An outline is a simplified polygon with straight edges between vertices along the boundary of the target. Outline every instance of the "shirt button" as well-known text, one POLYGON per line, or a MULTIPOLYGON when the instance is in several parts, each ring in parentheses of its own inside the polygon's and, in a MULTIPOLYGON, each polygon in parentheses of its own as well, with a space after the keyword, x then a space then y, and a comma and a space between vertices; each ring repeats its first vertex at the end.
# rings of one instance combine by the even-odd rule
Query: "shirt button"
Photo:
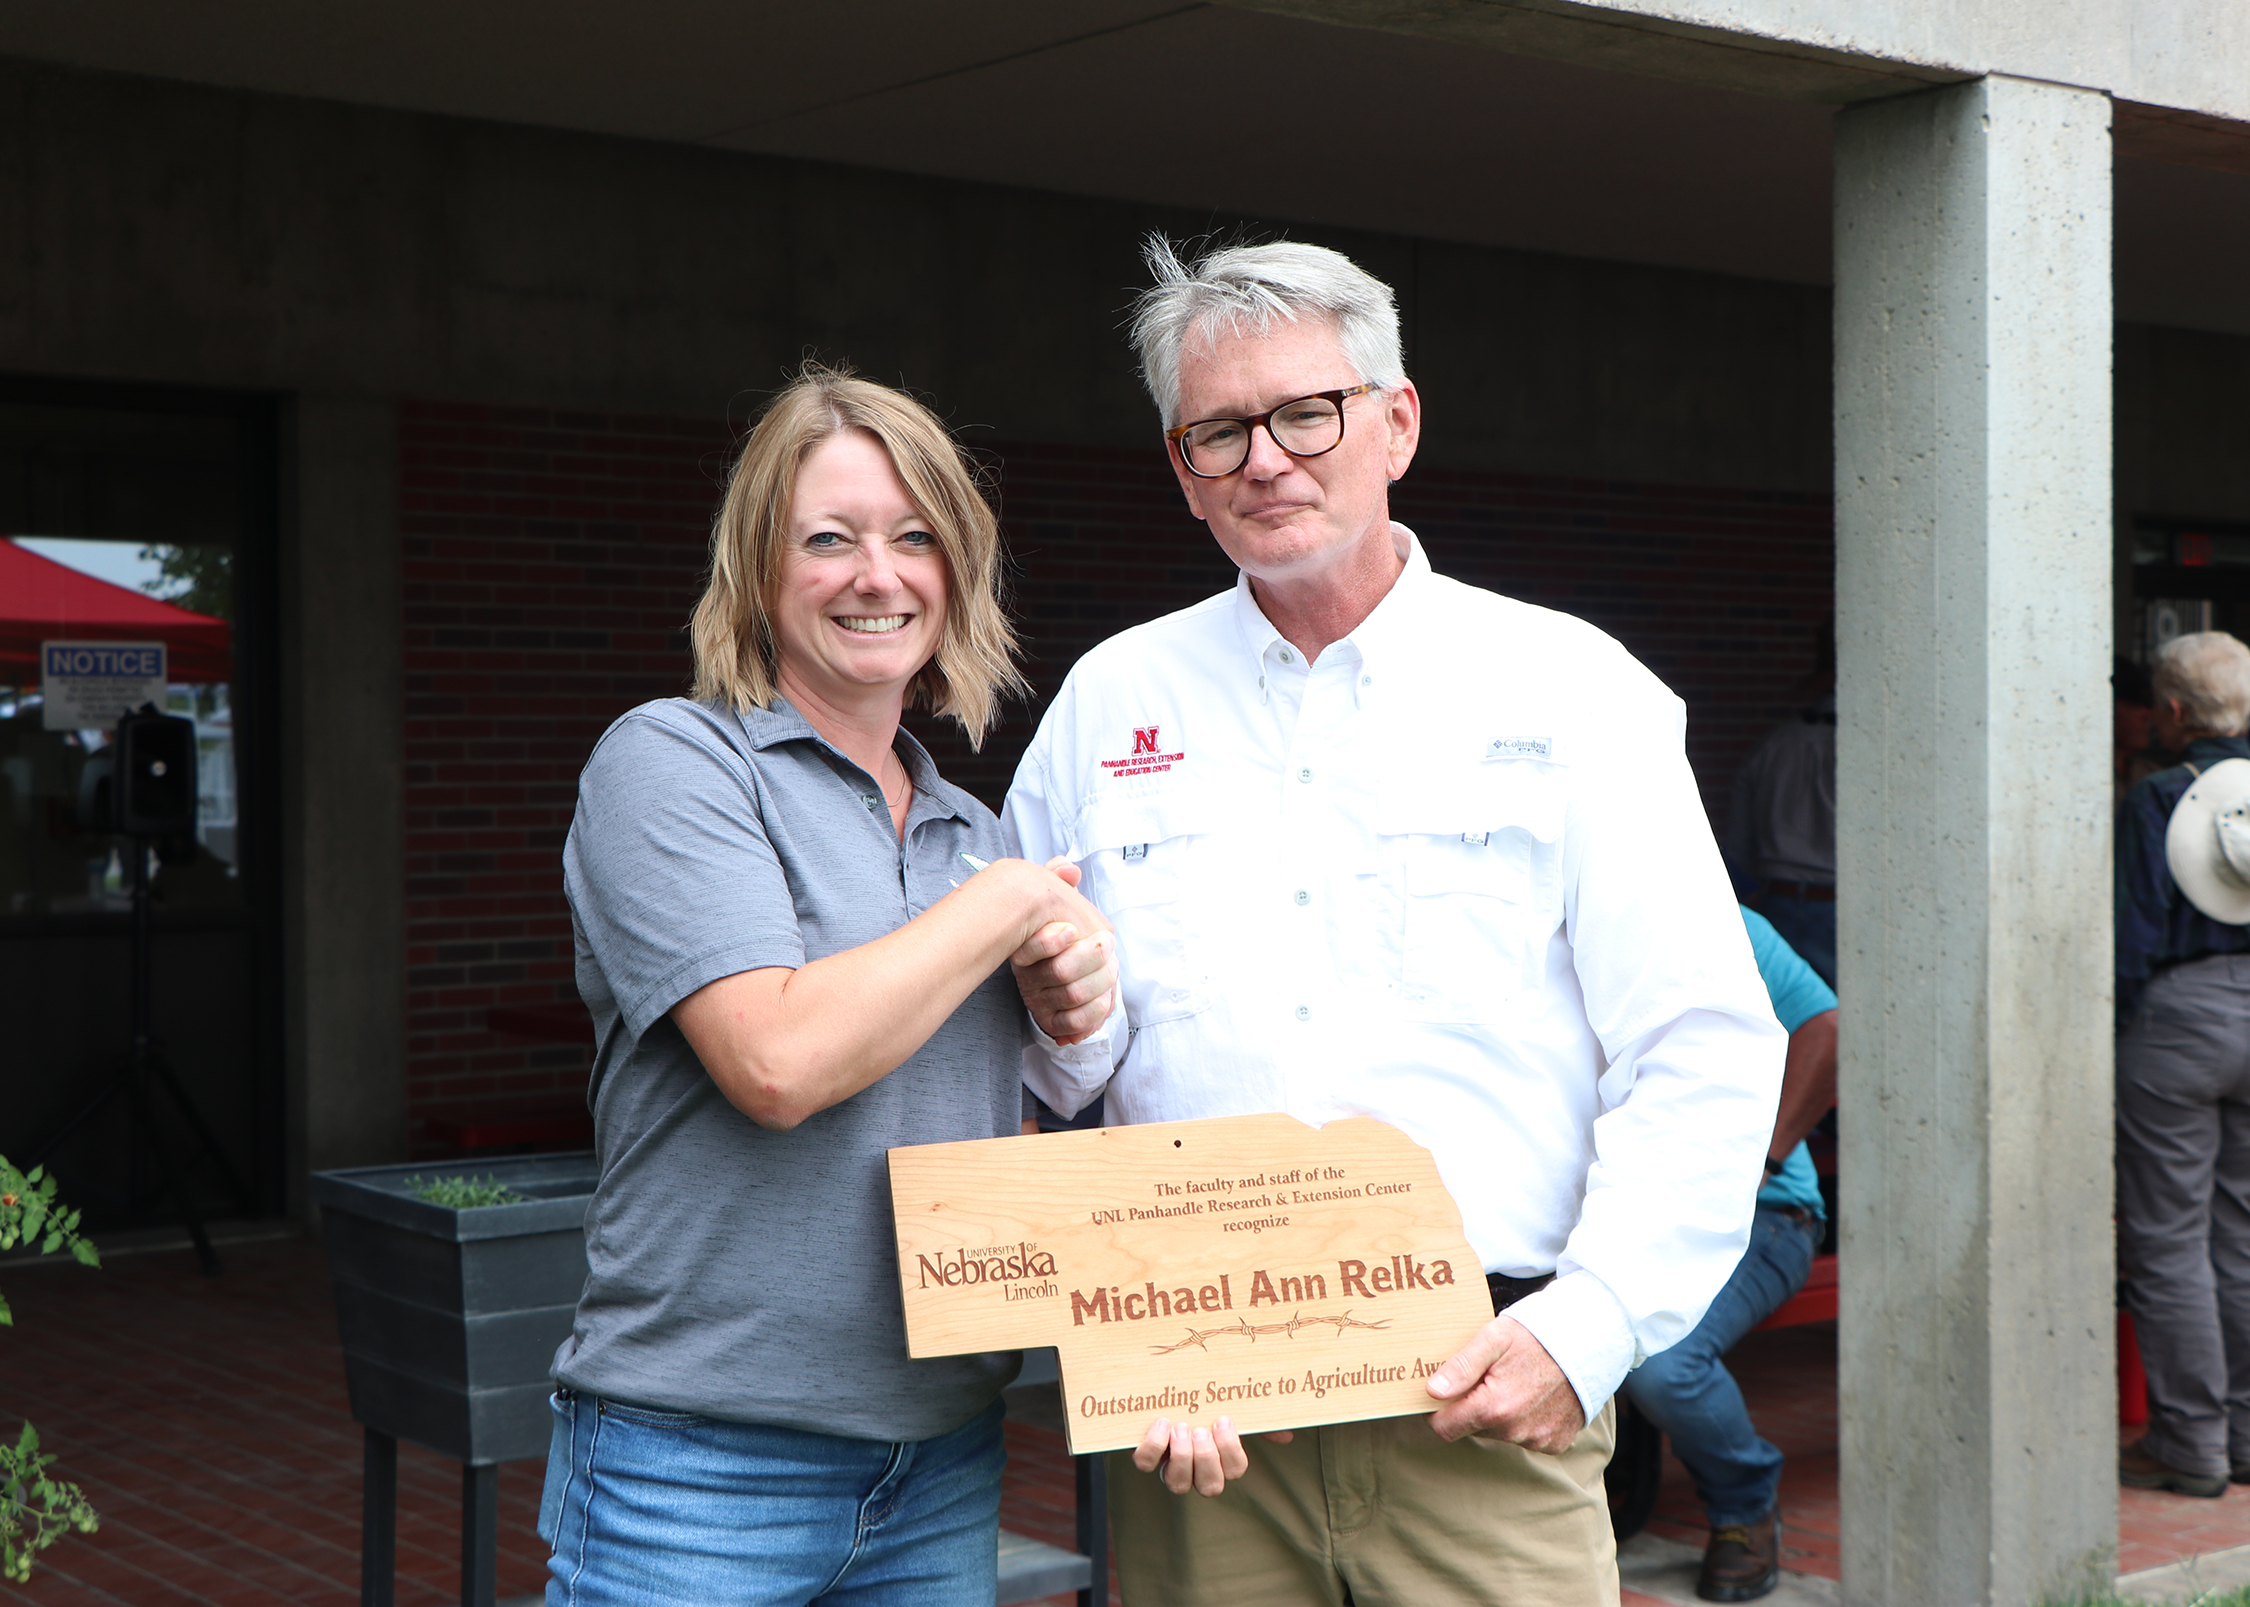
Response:
POLYGON ((1293 654, 1289 648, 1285 647, 1279 650, 1278 656, 1283 663, 1290 663, 1294 661, 1293 654))
POLYGON ((1313 772, 1310 767, 1300 768, 1297 774, 1297 778, 1300 782, 1309 784, 1313 778, 1313 772))
POLYGON ((872 810, 877 807, 878 800, 875 796, 863 795, 862 802, 868 809, 872 810))
POLYGON ((1299 889, 1294 893, 1294 900, 1297 905, 1302 906, 1309 904, 1310 898, 1309 890, 1299 889))
POLYGON ((1363 687, 1372 685, 1372 674, 1363 674, 1360 679, 1360 683, 1363 687))
POLYGON ((1301 1005, 1296 1008, 1295 1015, 1300 1021, 1309 1020, 1311 1012, 1309 1006, 1301 1005))

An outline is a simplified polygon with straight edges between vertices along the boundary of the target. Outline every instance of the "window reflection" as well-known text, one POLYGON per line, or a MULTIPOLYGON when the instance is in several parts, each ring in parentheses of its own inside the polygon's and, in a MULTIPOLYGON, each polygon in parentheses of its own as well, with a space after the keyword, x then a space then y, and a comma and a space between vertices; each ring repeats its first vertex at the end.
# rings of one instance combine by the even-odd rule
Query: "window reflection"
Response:
POLYGON ((239 425, 229 418, 0 404, 0 616, 0 914, 19 916, 94 914, 126 910, 131 844, 87 828, 86 763, 112 740, 107 729, 48 730, 38 646, 44 640, 165 641, 169 652, 163 709, 194 721, 197 737, 199 814, 193 858, 157 867, 153 886, 159 909, 239 909, 243 902, 232 633, 243 476, 239 425))

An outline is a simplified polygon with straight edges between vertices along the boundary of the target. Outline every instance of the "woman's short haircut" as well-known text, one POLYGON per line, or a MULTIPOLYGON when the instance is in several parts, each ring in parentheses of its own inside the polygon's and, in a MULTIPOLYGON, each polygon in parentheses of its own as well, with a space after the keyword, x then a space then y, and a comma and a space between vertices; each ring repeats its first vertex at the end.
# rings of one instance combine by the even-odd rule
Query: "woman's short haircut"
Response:
POLYGON ((1151 234, 1144 243, 1144 257, 1155 283, 1136 298, 1130 334, 1139 355, 1142 377, 1167 429, 1178 423, 1181 356, 1190 338, 1212 343, 1222 325, 1229 334, 1264 335, 1276 319, 1323 318, 1334 328, 1343 354, 1360 381, 1391 389, 1405 380, 1395 299, 1390 288, 1336 250, 1290 241, 1215 249, 1187 265, 1163 235, 1151 234))
POLYGON ((2152 656, 2152 687, 2157 700, 2177 699, 2181 706, 2183 726, 2194 735, 2238 736, 2250 725, 2250 647, 2226 632, 2208 631, 2179 635, 2160 645, 2152 656))
POLYGON ((947 573, 946 615, 937 650, 908 688, 907 703, 956 720, 976 748, 995 721, 1004 695, 1028 689, 1014 662, 1017 647, 1000 594, 1001 551, 996 517, 980 488, 980 476, 939 419, 910 395, 810 362, 774 396, 742 447, 713 526, 709 581, 689 623, 696 699, 740 708, 767 708, 778 694, 773 618, 798 471, 815 447, 846 431, 862 430, 882 445, 943 555, 947 573))

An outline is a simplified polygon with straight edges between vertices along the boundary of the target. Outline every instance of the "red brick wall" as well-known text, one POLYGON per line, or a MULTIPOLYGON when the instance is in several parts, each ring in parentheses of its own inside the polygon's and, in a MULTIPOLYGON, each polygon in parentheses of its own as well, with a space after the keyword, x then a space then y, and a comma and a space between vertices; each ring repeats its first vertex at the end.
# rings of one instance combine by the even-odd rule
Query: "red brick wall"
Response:
MULTIPOLYGON (((637 702, 685 690, 684 622, 698 589, 708 524, 729 459, 729 433, 720 423, 410 402, 401 409, 402 501, 405 523, 409 1101, 421 1150, 441 1148, 429 1125, 470 1114, 575 1108, 583 1100, 586 1049, 490 1031, 489 1009, 574 1003, 569 922, 560 894, 559 856, 580 762, 608 721, 637 702)), ((1393 503, 1446 573, 1586 617, 1617 635, 1690 702, 1689 748, 1711 802, 1809 664, 1811 633, 1830 608, 1832 547, 1826 497, 1424 470, 1399 487, 1393 503)), ((1001 485, 1013 594, 1037 695, 973 754, 949 730, 914 721, 948 775, 996 804, 1042 704, 1080 651, 1113 631, 1231 585, 1232 573, 1184 510, 1164 465, 1141 452, 1012 445, 987 449, 1001 485)))
POLYGON ((729 438, 721 423, 408 403, 400 415, 405 607, 405 710, 409 1109, 417 1151, 435 1150, 429 1123, 476 1113, 566 1109, 583 1100, 587 1049, 489 1031, 488 1008, 573 1002, 570 926, 560 887, 560 856, 582 760, 610 719, 638 703, 684 690, 684 618, 694 595, 729 438))

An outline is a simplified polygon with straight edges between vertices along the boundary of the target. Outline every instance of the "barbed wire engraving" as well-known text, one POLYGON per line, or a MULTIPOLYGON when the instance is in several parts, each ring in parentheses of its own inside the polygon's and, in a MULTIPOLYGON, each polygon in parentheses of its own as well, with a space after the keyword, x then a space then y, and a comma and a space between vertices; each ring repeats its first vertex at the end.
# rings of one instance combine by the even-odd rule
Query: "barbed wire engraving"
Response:
POLYGON ((1152 1346, 1153 1353, 1160 1355, 1172 1353, 1192 1346, 1208 1351, 1207 1341, 1214 1337, 1236 1336, 1245 1337, 1254 1343, 1259 1336, 1278 1333, 1290 1338, 1302 1327, 1333 1325, 1339 1337, 1346 1328, 1383 1329, 1390 1326, 1390 1319, 1369 1322, 1354 1318, 1348 1310, 1340 1315, 1305 1316, 1295 1313, 1285 1321, 1254 1325, 1241 1318, 1234 1324, 1204 1330, 1190 1329, 1188 1337, 1173 1344, 1152 1346))

